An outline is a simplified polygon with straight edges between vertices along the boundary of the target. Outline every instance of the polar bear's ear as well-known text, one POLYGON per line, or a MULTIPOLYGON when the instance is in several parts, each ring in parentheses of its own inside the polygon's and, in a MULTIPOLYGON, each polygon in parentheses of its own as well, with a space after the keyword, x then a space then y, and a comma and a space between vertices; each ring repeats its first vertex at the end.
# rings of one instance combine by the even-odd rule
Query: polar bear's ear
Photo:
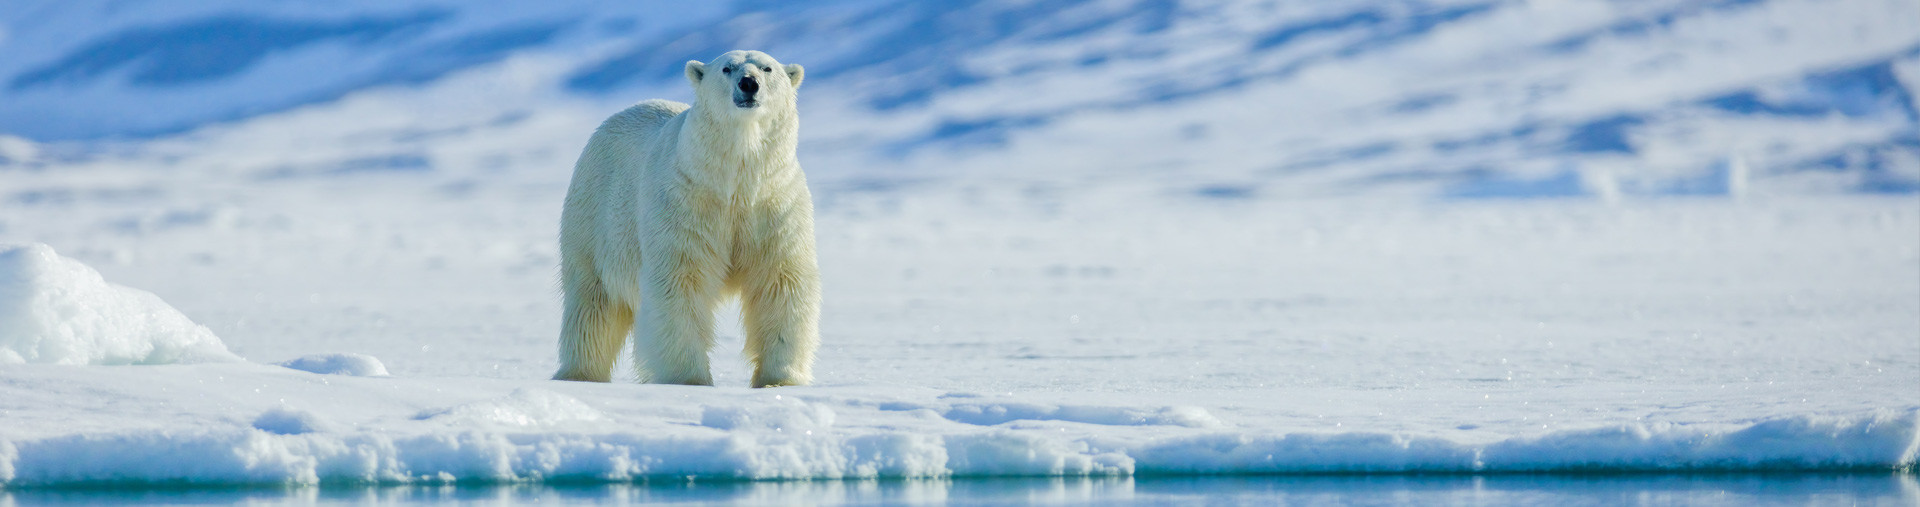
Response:
POLYGON ((685 72, 687 77, 692 84, 697 88, 703 77, 705 72, 705 63, 697 61, 688 61, 685 66, 685 72))
POLYGON ((803 80, 804 74, 804 68, 798 64, 786 64, 783 68, 789 77, 793 86, 797 89, 803 80))

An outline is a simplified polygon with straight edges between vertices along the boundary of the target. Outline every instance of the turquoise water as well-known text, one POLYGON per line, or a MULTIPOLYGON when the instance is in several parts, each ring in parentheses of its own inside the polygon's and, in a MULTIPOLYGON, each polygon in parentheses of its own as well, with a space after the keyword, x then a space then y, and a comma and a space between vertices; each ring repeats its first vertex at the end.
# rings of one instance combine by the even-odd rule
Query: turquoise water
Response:
POLYGON ((1028 503, 1059 504, 1136 504, 1393 505, 1398 504, 1491 505, 1920 505, 1920 484, 1912 473, 1864 473, 1856 474, 1516 475, 1466 476, 1272 476, 1238 477, 1035 478, 859 481, 731 482, 652 481, 647 483, 576 485, 494 485, 213 489, 71 489, 0 491, 0 505, 126 504, 155 505, 465 504, 474 505, 690 503, 795 504, 889 504, 922 503, 989 504, 1028 503))

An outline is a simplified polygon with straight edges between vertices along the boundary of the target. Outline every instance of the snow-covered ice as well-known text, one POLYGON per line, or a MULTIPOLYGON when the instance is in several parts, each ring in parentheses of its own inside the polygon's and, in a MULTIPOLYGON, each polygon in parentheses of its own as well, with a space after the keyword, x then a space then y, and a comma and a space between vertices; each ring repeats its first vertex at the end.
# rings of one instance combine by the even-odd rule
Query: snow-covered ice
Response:
POLYGON ((182 7, 91 1, 0 4, 0 245, 0 294, 0 487, 147 484, 318 484, 998 476, 1128 476, 1250 473, 1907 470, 1920 448, 1920 251, 1920 33, 1911 29, 1912 2, 1246 2, 937 3, 864 0, 809 7, 678 7, 673 21, 632 18, 636 5, 348 1, 322 7, 213 1, 182 7), (739 325, 722 326, 713 387, 555 383, 557 223, 571 162, 598 119, 641 97, 687 98, 677 64, 731 43, 755 46, 809 66, 801 153, 815 198, 825 294, 817 386, 749 390, 739 325), (263 47, 231 49, 232 67, 164 68, 202 49, 206 31, 268 36, 263 47), (303 68, 338 69, 335 79, 302 79, 303 68), (984 15, 1012 23, 989 30, 966 22, 984 15), (779 15, 777 30, 745 28, 779 15), (871 63, 848 56, 885 48, 871 63))
MULTIPOLYGON (((548 382, 557 312, 550 269, 487 250, 541 252, 558 186, 477 206, 468 198, 407 205, 407 213, 453 216, 405 223, 376 220, 384 194, 252 201, 235 228, 197 227, 144 236, 78 226, 43 231, 103 261, 110 276, 178 295, 253 362, 134 366, 12 365, 0 371, 0 474, 12 487, 89 483, 382 483, 679 477, 819 478, 1218 473, 1902 469, 1914 464, 1920 429, 1912 388, 1920 370, 1912 335, 1919 309, 1920 204, 1904 198, 1796 198, 1767 201, 1529 202, 1218 201, 1120 186, 1065 191, 983 185, 829 193, 819 223, 829 293, 818 387, 747 390, 738 327, 725 330, 713 387, 548 382), (301 226, 328 232, 327 242, 250 217, 298 210, 339 221, 301 226), (366 370, 384 355, 393 376, 320 375, 301 370, 366 370), (148 244, 130 265, 113 265, 115 246, 148 244), (245 245, 243 254, 204 251, 213 244, 245 245)), ((382 188, 419 188, 425 181, 380 180, 382 188)), ((112 216, 106 206, 61 211, 112 216)))

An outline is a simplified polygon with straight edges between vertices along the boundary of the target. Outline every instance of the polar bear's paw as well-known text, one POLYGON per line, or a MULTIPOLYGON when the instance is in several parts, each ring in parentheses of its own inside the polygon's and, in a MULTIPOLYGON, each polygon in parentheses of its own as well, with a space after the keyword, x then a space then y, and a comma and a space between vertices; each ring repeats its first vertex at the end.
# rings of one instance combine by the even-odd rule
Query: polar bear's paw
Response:
POLYGON ((573 369, 562 369, 553 376, 552 380, 584 382, 595 382, 606 383, 610 382, 611 378, 610 372, 600 372, 596 374, 592 372, 573 369))
POLYGON ((811 383, 811 375, 803 373, 769 374, 756 372, 752 381, 753 388, 796 386, 803 386, 811 383))

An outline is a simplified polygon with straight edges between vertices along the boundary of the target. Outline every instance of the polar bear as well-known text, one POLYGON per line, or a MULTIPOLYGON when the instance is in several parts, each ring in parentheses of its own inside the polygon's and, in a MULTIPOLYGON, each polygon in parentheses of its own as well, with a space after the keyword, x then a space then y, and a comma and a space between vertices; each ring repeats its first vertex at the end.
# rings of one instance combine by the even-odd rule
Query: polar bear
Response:
POLYGON ((817 345, 821 293, 813 233, 812 200, 795 153, 798 126, 796 96, 805 69, 757 51, 731 51, 708 63, 687 61, 684 73, 696 92, 693 106, 664 100, 646 100, 606 119, 593 134, 576 164, 564 206, 560 238, 564 311, 556 379, 605 382, 631 327, 634 335, 633 358, 641 382, 712 385, 708 354, 714 342, 714 309, 728 297, 742 298, 746 356, 754 365, 752 387, 803 385, 811 382, 811 365, 817 345))

